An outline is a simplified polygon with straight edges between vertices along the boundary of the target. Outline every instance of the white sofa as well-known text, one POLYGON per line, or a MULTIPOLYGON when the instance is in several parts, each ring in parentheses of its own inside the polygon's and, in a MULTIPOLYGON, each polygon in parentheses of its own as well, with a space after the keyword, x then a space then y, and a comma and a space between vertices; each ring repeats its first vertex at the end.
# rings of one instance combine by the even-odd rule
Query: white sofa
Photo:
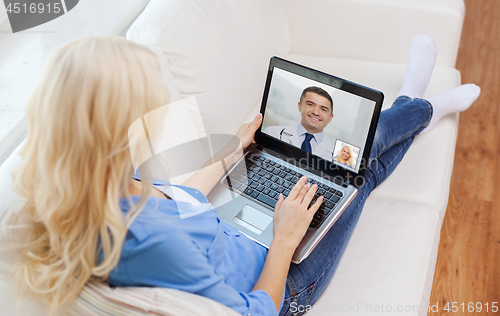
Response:
MULTIPOLYGON (((197 99, 206 133, 233 133, 241 123, 251 120, 259 110, 269 58, 276 55, 382 91, 385 95, 384 108, 388 108, 396 96, 405 71, 406 55, 412 38, 421 32, 434 37, 438 50, 437 64, 425 96, 437 95, 460 84, 460 73, 454 68, 459 45, 465 8, 462 0, 311 0, 307 1, 289 0, 220 1, 216 0, 152 0, 127 33, 127 38, 145 45, 157 51, 167 66, 164 77, 172 101, 193 96, 197 99)), ((370 196, 332 282, 309 314, 314 315, 380 315, 389 312, 393 315, 426 315, 437 255, 441 226, 447 206, 459 115, 445 116, 430 134, 416 137, 415 142, 395 172, 370 196)), ((1 198, 0 215, 3 231, 8 223, 16 197, 7 193, 11 169, 18 158, 14 154, 0 169, 1 198)), ((13 286, 3 282, 0 293, 6 293, 13 286)))
POLYGON ((24 106, 29 94, 41 73, 43 62, 50 51, 64 43, 82 36, 101 36, 125 34, 130 25, 146 6, 149 0, 138 0, 125 2, 121 0, 88 0, 79 2, 72 10, 56 19, 20 33, 12 34, 5 6, 0 6, 0 146, 0 165, 4 162, 8 156, 20 143, 26 136, 26 123, 24 119, 24 106))

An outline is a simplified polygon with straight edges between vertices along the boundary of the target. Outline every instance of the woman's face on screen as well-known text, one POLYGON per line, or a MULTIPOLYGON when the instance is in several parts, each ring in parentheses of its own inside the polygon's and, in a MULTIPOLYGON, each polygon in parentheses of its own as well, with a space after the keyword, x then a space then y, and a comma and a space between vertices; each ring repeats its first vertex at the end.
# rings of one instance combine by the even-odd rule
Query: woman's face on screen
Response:
POLYGON ((350 151, 348 147, 345 147, 342 149, 341 156, 343 160, 347 160, 350 156, 350 151))

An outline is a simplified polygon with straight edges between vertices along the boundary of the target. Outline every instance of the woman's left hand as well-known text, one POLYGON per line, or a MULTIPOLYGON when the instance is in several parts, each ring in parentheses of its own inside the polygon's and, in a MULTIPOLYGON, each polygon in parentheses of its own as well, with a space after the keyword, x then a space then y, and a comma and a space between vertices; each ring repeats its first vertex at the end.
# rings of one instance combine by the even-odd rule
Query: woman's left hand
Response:
POLYGON ((237 132, 236 132, 235 136, 237 136, 240 140, 243 149, 246 149, 250 144, 254 142, 254 136, 257 129, 258 129, 262 122, 262 116, 259 112, 252 122, 244 124, 243 123, 237 132))

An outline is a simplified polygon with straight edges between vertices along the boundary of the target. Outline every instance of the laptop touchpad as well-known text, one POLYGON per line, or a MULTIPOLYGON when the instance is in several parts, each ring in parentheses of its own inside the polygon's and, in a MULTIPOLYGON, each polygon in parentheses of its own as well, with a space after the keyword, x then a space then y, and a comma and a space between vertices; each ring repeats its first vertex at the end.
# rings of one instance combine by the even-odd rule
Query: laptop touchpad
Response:
POLYGON ((234 222, 259 235, 263 232, 272 221, 273 217, 268 215, 253 207, 246 205, 233 219, 234 222))

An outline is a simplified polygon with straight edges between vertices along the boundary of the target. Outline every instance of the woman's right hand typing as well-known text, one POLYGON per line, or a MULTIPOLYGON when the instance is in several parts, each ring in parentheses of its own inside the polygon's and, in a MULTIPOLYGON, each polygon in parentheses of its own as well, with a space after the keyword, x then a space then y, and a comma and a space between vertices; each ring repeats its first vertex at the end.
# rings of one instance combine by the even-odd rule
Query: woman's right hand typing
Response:
POLYGON ((317 190, 317 184, 311 186, 307 181, 307 176, 303 176, 294 186, 286 199, 281 193, 275 208, 275 212, 273 222, 273 242, 279 243, 281 247, 285 246, 295 250, 305 235, 315 213, 318 209, 323 201, 323 197, 319 197, 312 206, 308 208, 317 190))
POLYGON ((293 254, 304 236, 315 213, 318 209, 323 201, 323 197, 319 197, 313 205, 308 208, 317 190, 317 185, 306 184, 307 176, 303 176, 293 188, 286 199, 280 194, 278 201, 275 207, 275 212, 273 220, 273 237, 262 273, 253 290, 263 290, 267 292, 273 300, 276 306, 278 312, 288 271, 293 254))

